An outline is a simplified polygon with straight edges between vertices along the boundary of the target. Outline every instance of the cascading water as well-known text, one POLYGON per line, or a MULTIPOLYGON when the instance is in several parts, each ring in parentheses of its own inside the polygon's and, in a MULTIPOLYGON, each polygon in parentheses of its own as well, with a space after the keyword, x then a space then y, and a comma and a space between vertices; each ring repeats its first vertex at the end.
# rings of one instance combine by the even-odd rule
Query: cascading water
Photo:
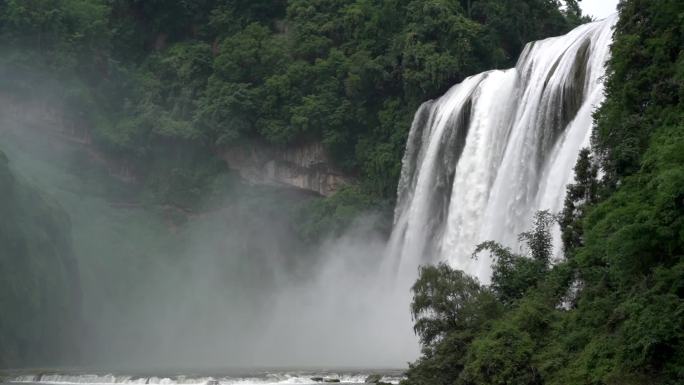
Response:
POLYGON ((535 211, 547 209, 557 213, 562 207, 566 185, 572 182, 572 170, 580 149, 589 145, 593 111, 603 100, 602 79, 616 17, 583 25, 563 36, 530 43, 525 48, 515 68, 503 71, 492 71, 469 77, 438 99, 424 103, 415 115, 407 143, 399 185, 394 227, 388 250, 394 259, 399 257, 401 274, 414 274, 418 265, 444 259, 454 267, 475 275, 485 282, 489 280, 491 261, 486 258, 472 259, 471 255, 476 243, 492 239, 511 247, 517 247, 517 235, 528 227, 535 211))

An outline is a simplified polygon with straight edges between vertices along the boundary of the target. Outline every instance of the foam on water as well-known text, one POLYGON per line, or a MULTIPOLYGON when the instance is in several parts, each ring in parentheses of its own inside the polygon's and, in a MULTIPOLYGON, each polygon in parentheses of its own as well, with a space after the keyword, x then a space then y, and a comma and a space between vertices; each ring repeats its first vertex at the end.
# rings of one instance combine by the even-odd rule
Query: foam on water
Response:
MULTIPOLYGON (((53 384, 57 385, 61 384, 68 385, 84 384, 91 385, 134 384, 177 385, 245 385, 306 384, 318 384, 332 382, 346 384, 362 384, 371 373, 300 372, 279 372, 275 373, 261 373, 253 375, 243 376, 200 376, 196 377, 183 375, 173 376, 140 376, 105 374, 26 374, 17 376, 9 380, 10 383, 53 384)), ((402 379, 401 374, 383 375, 381 381, 396 384, 402 379)))

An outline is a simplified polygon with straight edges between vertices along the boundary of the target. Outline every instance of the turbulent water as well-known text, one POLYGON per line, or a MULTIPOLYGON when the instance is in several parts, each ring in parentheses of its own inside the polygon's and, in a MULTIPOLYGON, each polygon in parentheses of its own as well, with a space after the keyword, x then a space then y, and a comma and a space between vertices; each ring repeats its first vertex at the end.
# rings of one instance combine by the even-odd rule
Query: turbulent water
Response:
POLYGON ((415 115, 404 156, 395 215, 395 226, 390 243, 390 254, 400 257, 400 269, 406 274, 414 273, 418 264, 445 259, 452 265, 488 282, 491 262, 485 258, 471 259, 475 244, 485 240, 496 240, 511 247, 517 247, 517 235, 528 227, 535 211, 547 209, 557 213, 562 207, 566 185, 573 180, 572 170, 579 150, 589 145, 593 111, 603 98, 602 79, 612 37, 612 26, 617 18, 612 18, 580 26, 566 35, 528 43, 514 69, 487 72, 467 78, 438 99, 424 103, 415 115))
POLYGON ((326 383, 363 384, 370 375, 378 376, 383 382, 397 384, 401 379, 401 373, 395 370, 391 371, 370 372, 364 371, 344 371, 340 372, 328 371, 288 371, 268 372, 251 370, 242 372, 237 371, 232 375, 168 375, 152 376, 146 375, 140 376, 116 374, 22 374, 11 377, 4 383, 9 384, 61 384, 65 385, 78 384, 90 384, 105 385, 116 384, 139 385, 149 384, 160 385, 253 385, 290 384, 317 384, 326 383))

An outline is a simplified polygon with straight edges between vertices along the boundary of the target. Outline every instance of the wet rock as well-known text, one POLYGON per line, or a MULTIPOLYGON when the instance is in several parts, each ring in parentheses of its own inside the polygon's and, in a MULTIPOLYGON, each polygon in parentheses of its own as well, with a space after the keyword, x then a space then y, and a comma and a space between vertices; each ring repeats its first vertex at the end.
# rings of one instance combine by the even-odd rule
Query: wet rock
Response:
POLYGON ((230 146, 219 151, 220 155, 226 162, 230 168, 237 171, 243 179, 253 184, 283 186, 288 186, 307 191, 314 192, 323 196, 331 196, 342 187, 353 182, 354 178, 334 165, 324 145, 320 142, 314 142, 281 148, 254 141, 242 143, 238 146, 230 146))
POLYGON ((380 382, 382 378, 382 375, 378 374, 372 374, 368 376, 367 376, 364 382, 367 383, 371 383, 376 384, 380 382))

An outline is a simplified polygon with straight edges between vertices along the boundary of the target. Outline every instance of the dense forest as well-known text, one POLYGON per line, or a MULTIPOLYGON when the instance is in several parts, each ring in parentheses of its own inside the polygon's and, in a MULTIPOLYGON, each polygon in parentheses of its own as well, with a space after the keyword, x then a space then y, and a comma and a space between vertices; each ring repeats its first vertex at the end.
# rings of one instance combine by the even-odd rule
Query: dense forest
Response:
MULTIPOLYGON (((217 150, 254 140, 285 148, 310 141, 323 143, 337 165, 357 181, 330 198, 292 199, 306 202, 295 216, 295 233, 282 232, 306 244, 347 225, 361 210, 380 209, 390 216, 410 121, 420 103, 438 96, 465 77, 490 69, 512 67, 526 42, 565 33, 585 21, 576 1, 531 0, 0 0, 0 97, 18 103, 40 101, 60 109, 64 123, 91 139, 95 148, 141 176, 131 201, 152 207, 174 207, 182 215, 202 211, 219 178, 229 173, 217 150)), ((520 235, 528 254, 521 254, 494 242, 480 243, 472 257, 491 252, 494 258, 492 283, 486 285, 444 264, 423 267, 413 289, 412 313, 423 354, 408 370, 405 385, 462 384, 681 384, 684 380, 684 61, 683 3, 677 0, 622 0, 606 82, 606 101, 596 113, 591 149, 581 151, 562 214, 539 212, 530 231, 520 235), (560 222, 565 260, 553 262, 550 229, 560 222)), ((82 302, 68 216, 64 209, 12 171, 12 161, 0 152, 0 310, 13 309, 13 317, 0 316, 0 367, 72 363, 80 357, 70 340, 82 326, 82 302)), ((101 257, 133 263, 138 254, 108 244, 101 257)), ((162 251, 178 259, 185 239, 172 233, 162 251)), ((260 222, 228 229, 245 239, 267 225, 260 222)), ((251 214, 237 211, 239 220, 248 223, 251 214)), ((242 253, 258 256, 260 244, 242 253)), ((279 208, 267 212, 266 217, 283 215, 279 208)), ((143 235, 146 225, 130 226, 143 235)))
POLYGON ((423 355, 410 369, 405 384, 680 384, 684 381, 684 158, 684 31, 682 27, 683 4, 678 1, 627 0, 622 2, 608 69, 606 101, 595 114, 597 126, 592 139, 594 152, 582 151, 575 168, 576 182, 568 187, 565 208, 558 217, 546 212, 538 213, 532 230, 520 235, 529 252, 522 256, 492 241, 479 245, 473 257, 489 251, 494 257, 492 281, 488 286, 446 265, 423 267, 414 288, 412 311, 423 348, 423 355), (551 224, 558 219, 563 230, 564 261, 552 265, 551 224))
POLYGON ((564 33, 581 22, 579 9, 574 1, 562 12, 558 0, 411 1, 407 0, 357 1, 208 0, 188 2, 117 0, 9 0, 0 2, 0 80, 7 91, 30 98, 49 98, 62 104, 68 122, 89 132, 95 144, 142 174, 148 198, 192 209, 211 180, 226 169, 214 154, 216 149, 254 139, 281 146, 310 141, 322 141, 338 166, 361 181, 345 195, 377 201, 394 199, 404 145, 411 118, 419 104, 436 96, 465 77, 488 69, 512 67, 525 42, 564 33))

